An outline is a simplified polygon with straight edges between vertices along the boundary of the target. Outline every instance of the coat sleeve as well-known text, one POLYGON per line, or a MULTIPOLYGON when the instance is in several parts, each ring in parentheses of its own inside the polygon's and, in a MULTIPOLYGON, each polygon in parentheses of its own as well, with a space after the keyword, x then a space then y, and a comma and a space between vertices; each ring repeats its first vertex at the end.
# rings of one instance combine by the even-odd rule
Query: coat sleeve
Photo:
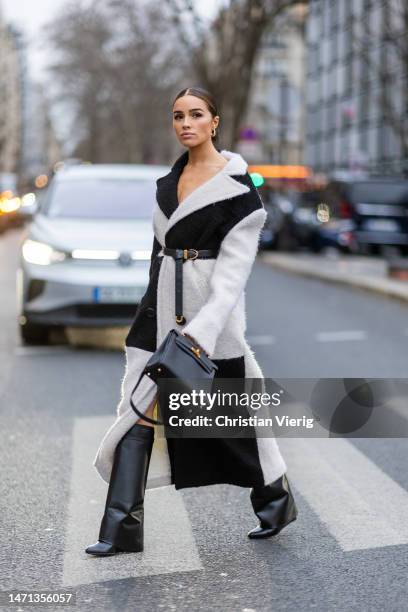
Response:
POLYGON ((217 339, 227 322, 230 314, 238 301, 249 277, 259 246, 260 233, 267 217, 266 211, 255 187, 248 196, 248 203, 245 207, 245 211, 229 230, 222 241, 210 281, 210 294, 207 301, 189 323, 183 328, 183 332, 189 334, 211 357, 214 351, 217 339))

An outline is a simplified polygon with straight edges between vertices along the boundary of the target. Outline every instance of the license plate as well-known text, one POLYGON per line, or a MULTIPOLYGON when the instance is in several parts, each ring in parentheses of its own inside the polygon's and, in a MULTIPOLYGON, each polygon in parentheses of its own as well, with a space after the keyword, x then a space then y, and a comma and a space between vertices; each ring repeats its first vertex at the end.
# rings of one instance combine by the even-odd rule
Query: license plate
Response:
POLYGON ((399 226, 397 222, 391 219, 371 219, 365 221, 364 225, 364 229, 370 231, 399 231, 399 226))
POLYGON ((95 287, 93 290, 93 294, 94 302, 101 303, 137 303, 143 295, 143 291, 136 287, 95 287))

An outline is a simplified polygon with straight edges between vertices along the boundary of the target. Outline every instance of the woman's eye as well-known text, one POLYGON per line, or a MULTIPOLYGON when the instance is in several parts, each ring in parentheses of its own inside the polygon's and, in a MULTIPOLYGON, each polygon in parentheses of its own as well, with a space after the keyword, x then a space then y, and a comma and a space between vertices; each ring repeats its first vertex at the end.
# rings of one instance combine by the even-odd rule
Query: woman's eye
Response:
MULTIPOLYGON (((201 113, 193 113, 192 117, 200 117, 202 116, 201 113)), ((182 116, 180 115, 176 116, 174 116, 174 119, 177 120, 182 118, 182 116)))

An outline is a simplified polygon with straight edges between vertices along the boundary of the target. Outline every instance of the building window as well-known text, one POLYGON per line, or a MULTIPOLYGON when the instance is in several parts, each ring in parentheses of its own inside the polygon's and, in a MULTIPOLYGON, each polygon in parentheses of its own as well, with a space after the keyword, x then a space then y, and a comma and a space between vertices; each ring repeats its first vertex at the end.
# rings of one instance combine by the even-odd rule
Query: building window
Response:
POLYGON ((310 46, 308 55, 309 59, 309 68, 310 72, 312 75, 317 72, 318 66, 318 45, 314 44, 310 46))
POLYGON ((330 53, 331 61, 332 65, 337 62, 338 56, 338 32, 337 30, 333 32, 332 33, 330 43, 330 53))
POLYGON ((344 32, 345 49, 344 50, 344 58, 346 59, 351 57, 353 53, 354 37, 353 39, 354 33, 353 21, 349 18, 346 23, 346 28, 344 32))
POLYGON ((359 148, 366 153, 368 152, 368 131, 366 127, 364 127, 360 130, 359 135, 359 148))
POLYGON ((358 112, 358 116, 360 125, 366 125, 368 121, 369 116, 370 98, 370 92, 369 81, 362 81, 361 86, 361 93, 359 97, 358 112))
POLYGON ((338 25, 338 21, 339 17, 338 13, 339 9, 339 1, 337 0, 331 0, 329 9, 330 19, 330 27, 332 31, 336 29, 338 25))
POLYGON ((352 58, 348 58, 350 59, 344 64, 344 92, 346 96, 350 96, 352 92, 353 76, 353 65, 352 58))

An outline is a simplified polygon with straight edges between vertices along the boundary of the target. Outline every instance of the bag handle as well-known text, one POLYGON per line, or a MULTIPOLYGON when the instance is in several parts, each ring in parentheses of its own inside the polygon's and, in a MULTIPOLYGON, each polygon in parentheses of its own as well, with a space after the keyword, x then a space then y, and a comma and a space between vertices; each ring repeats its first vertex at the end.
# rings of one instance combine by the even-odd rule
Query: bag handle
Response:
POLYGON ((146 373, 146 372, 145 368, 141 373, 137 382, 131 393, 130 398, 130 403, 135 413, 144 420, 152 424, 157 425, 163 425, 164 423, 158 420, 154 420, 140 412, 136 407, 133 401, 132 397, 140 382, 142 378, 146 373))

